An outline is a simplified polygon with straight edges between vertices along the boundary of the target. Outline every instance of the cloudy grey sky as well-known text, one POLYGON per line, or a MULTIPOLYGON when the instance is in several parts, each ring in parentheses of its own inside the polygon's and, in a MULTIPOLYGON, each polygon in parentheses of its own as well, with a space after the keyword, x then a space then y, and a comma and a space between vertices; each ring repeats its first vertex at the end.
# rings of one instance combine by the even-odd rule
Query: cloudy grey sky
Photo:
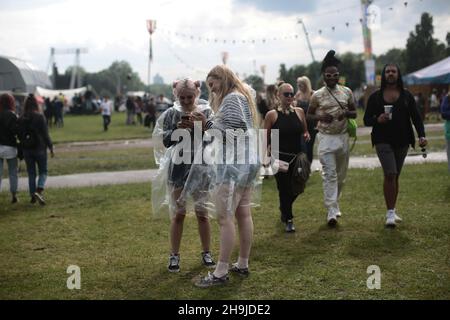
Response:
MULTIPOLYGON (((281 62, 288 67, 297 64, 309 64, 312 60, 299 19, 303 20, 308 31, 315 59, 320 61, 329 49, 335 49, 339 54, 346 51, 363 52, 360 0, 319 1, 275 0, 189 0, 130 0, 126 1, 96 0, 0 0, 0 54, 21 58, 29 61, 39 68, 46 70, 51 47, 62 49, 79 47, 88 48, 89 52, 81 56, 81 64, 90 73, 106 68, 115 60, 127 60, 146 83, 149 39, 145 21, 149 19, 157 19, 157 27, 153 37, 153 51, 152 76, 158 72, 167 83, 181 77, 190 77, 203 80, 209 69, 222 62, 221 53, 229 53, 228 65, 242 76, 261 71, 261 64, 266 66, 266 83, 275 82, 281 62)), ((426 11, 433 15, 435 31, 434 36, 444 42, 446 34, 450 29, 450 1, 446 0, 373 0, 381 10, 380 27, 372 32, 372 45, 374 54, 381 54, 394 47, 403 48, 409 33, 420 20, 421 13, 426 11)), ((73 64, 74 56, 61 55, 56 57, 57 64, 61 71, 73 64)))

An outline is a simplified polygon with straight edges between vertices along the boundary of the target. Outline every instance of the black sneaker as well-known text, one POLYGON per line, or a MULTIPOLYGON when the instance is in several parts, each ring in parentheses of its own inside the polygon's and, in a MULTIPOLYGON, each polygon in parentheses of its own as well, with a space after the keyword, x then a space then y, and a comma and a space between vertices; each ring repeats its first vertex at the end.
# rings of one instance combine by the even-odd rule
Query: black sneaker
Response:
POLYGON ((210 268, 212 268, 216 266, 216 264, 213 259, 210 252, 208 251, 201 253, 202 259, 202 264, 207 267, 210 268))
POLYGON ((202 277, 195 282, 195 286, 202 288, 207 288, 213 286, 221 285, 225 285, 229 280, 229 279, 228 275, 224 275, 223 277, 217 277, 212 273, 208 272, 208 276, 202 277))
POLYGON ((45 200, 42 194, 38 192, 35 192, 34 195, 35 200, 37 200, 38 201, 41 206, 42 204, 42 206, 46 204, 45 200))
POLYGON ((32 194, 30 202, 31 204, 35 204, 36 202, 37 201, 35 196, 33 195, 32 194))
POLYGON ((179 272, 180 270, 179 261, 180 263, 180 255, 171 254, 169 257, 169 261, 168 270, 170 272, 179 272))
POLYGON ((285 231, 288 233, 292 233, 295 232, 295 227, 293 223, 293 220, 288 220, 286 223, 285 231))
POLYGON ((18 202, 18 199, 16 195, 13 195, 12 198, 11 203, 14 204, 18 202))
POLYGON ((249 276, 249 272, 248 268, 239 268, 237 263, 234 263, 229 270, 229 271, 238 275, 245 278, 249 276))

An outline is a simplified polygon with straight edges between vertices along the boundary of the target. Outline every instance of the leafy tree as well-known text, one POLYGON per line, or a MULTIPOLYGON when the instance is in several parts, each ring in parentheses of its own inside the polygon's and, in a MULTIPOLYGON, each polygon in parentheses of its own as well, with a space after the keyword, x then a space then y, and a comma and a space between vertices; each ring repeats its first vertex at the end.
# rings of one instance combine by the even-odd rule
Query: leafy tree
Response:
POLYGON ((264 79, 257 75, 251 75, 244 79, 244 82, 248 83, 255 91, 259 92, 264 90, 264 79))
POLYGON ((173 99, 173 91, 172 86, 165 84, 151 84, 150 86, 146 86, 146 91, 152 93, 150 94, 157 95, 164 94, 164 96, 170 99, 173 99))
POLYGON ((422 14, 420 24, 416 24, 415 31, 411 32, 407 41, 405 57, 406 63, 406 72, 408 73, 416 71, 434 63, 442 59, 446 56, 446 50, 445 45, 440 43, 437 39, 433 38, 434 29, 433 24, 433 18, 430 14, 426 12, 422 14))
POLYGON ((389 50, 384 54, 382 54, 375 59, 376 63, 376 74, 381 74, 383 68, 385 64, 390 63, 396 63, 399 67, 402 73, 406 73, 405 54, 405 49, 400 49, 394 48, 389 50))
MULTIPOLYGON (((302 65, 295 65, 289 69, 286 69, 285 63, 280 65, 280 75, 279 79, 289 83, 296 89, 296 79, 301 76, 306 76, 310 79, 313 89, 317 89, 323 86, 323 82, 320 70, 321 68, 321 62, 313 62, 306 66, 302 65)), ((356 54, 348 52, 337 57, 342 61, 342 63, 339 69, 342 76, 346 78, 346 85, 353 89, 359 87, 361 83, 365 81, 365 72, 363 58, 363 54, 356 54)))
POLYGON ((365 82, 365 70, 363 54, 356 54, 349 52, 347 52, 337 57, 342 62, 339 67, 339 71, 341 76, 345 77, 346 83, 345 85, 353 90, 361 86, 361 84, 365 82))

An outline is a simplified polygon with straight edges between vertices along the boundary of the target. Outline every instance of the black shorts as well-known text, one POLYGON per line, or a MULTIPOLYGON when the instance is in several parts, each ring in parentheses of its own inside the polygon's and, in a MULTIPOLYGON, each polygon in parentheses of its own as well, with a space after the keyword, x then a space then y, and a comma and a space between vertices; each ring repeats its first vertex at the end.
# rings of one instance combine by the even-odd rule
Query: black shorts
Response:
POLYGON ((394 147, 389 144, 384 143, 380 143, 375 145, 376 151, 382 167, 385 175, 392 174, 400 175, 401 170, 408 152, 409 146, 398 147, 394 147))

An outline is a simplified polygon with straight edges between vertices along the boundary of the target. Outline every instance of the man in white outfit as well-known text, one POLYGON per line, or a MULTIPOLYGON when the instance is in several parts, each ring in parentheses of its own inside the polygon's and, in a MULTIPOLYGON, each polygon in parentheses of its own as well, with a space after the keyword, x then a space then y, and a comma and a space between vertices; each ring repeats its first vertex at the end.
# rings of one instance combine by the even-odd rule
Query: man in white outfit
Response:
POLYGON ((348 118, 356 118, 357 115, 352 90, 344 86, 338 85, 339 77, 339 73, 338 66, 340 62, 335 56, 335 52, 331 49, 327 54, 323 61, 321 70, 326 85, 315 92, 311 98, 307 116, 312 121, 318 121, 317 128, 319 132, 317 136, 319 143, 318 147, 319 159, 322 165, 322 172, 324 195, 324 202, 325 206, 328 211, 327 222, 329 226, 335 226, 337 223, 337 218, 341 216, 338 200, 339 200, 345 181, 349 160, 349 148, 347 128, 348 118))
POLYGON ((100 107, 103 119, 103 123, 104 131, 108 131, 108 127, 111 122, 111 117, 113 106, 112 101, 108 99, 110 98, 107 96, 105 96, 103 101, 100 107))

